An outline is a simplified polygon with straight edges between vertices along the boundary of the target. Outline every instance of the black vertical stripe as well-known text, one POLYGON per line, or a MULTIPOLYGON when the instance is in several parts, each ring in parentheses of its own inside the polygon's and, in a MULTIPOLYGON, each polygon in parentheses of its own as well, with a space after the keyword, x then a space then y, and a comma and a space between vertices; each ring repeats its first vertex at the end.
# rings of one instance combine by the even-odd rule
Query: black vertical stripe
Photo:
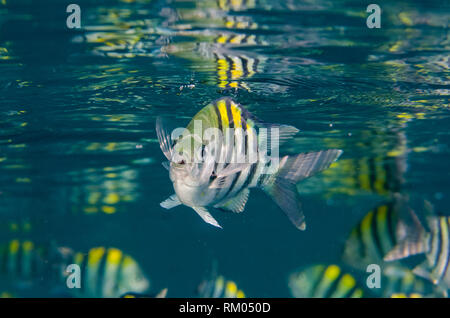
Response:
POLYGON ((374 210, 372 215, 371 230, 371 236, 375 244, 376 251, 375 251, 382 260, 385 255, 383 254, 385 254, 381 245, 378 229, 378 222, 377 218, 378 210, 374 210))
POLYGON ((214 109, 217 117, 218 123, 218 127, 221 132, 222 130, 222 120, 219 109, 218 108, 217 101, 214 105, 214 109))
MULTIPOLYGON (((228 198, 226 197, 231 193, 232 193, 233 190, 238 180, 241 175, 242 170, 241 172, 240 170, 238 173, 234 175, 234 178, 228 190, 224 196, 224 198, 228 198)), ((237 193, 236 194, 237 196, 237 193)))
POLYGON ((225 55, 224 56, 224 57, 228 64, 227 70, 226 70, 228 82, 232 80, 232 72, 231 72, 233 68, 234 64, 234 62, 229 56, 225 55))
POLYGON ((114 293, 118 294, 117 293, 119 290, 119 282, 121 281, 122 277, 123 262, 124 262, 125 255, 122 254, 121 257, 118 267, 118 268, 115 279, 114 284, 114 288, 113 286, 114 293))
POLYGON ((243 77, 245 78, 248 77, 249 73, 248 66, 248 61, 246 57, 240 56, 241 62, 242 62, 242 66, 244 73, 243 77))
POLYGON ((96 292, 96 296, 101 297, 103 297, 102 293, 103 291, 103 285, 105 278, 106 271, 106 267, 107 255, 108 251, 106 248, 105 251, 100 261, 96 277, 96 284, 95 288, 96 292))
POLYGON ((311 291, 311 297, 315 297, 315 295, 317 292, 317 290, 323 278, 323 276, 327 268, 327 266, 324 266, 324 267, 321 272, 321 273, 317 275, 317 278, 315 282, 314 281, 314 286, 311 291))
POLYGON ((387 213, 386 217, 387 227, 388 236, 391 248, 397 244, 396 235, 396 215, 393 209, 393 207, 392 203, 391 203, 387 205, 387 213))
POLYGON ((232 115, 231 106, 231 101, 228 97, 225 101, 225 102, 227 113, 229 125, 229 128, 234 128, 235 126, 234 119, 232 115))
MULTIPOLYGON (((88 254, 83 254, 82 253, 83 257, 81 264, 79 264, 80 268, 81 284, 80 292, 82 293, 86 290, 87 276, 88 268, 87 264, 88 260, 88 254)), ((73 263, 75 263, 74 261, 73 263)))
POLYGON ((249 174, 246 180, 241 188, 242 189, 243 189, 247 188, 253 178, 254 175, 256 171, 257 164, 255 163, 256 164, 252 164, 249 174))

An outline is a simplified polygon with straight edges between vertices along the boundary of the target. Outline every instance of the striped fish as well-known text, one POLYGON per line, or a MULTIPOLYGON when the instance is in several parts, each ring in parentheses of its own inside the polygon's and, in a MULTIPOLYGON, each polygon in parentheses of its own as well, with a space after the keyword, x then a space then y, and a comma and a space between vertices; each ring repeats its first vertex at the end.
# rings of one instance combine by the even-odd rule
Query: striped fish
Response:
POLYGON ((426 254, 426 260, 414 268, 413 272, 417 275, 429 280, 434 284, 439 286, 446 290, 450 289, 450 272, 449 268, 450 246, 450 217, 444 216, 427 216, 427 220, 429 231, 425 230, 420 221, 413 211, 410 209, 411 218, 412 222, 402 221, 399 228, 405 237, 384 257, 384 261, 392 261, 408 257, 412 255, 422 254, 426 254))
POLYGON ((352 230, 344 245, 344 249, 342 258, 345 263, 355 268, 363 270, 370 264, 381 264, 386 254, 397 244, 396 231, 398 216, 397 203, 393 201, 386 204, 380 205, 368 213, 364 217, 352 230))
POLYGON ((245 298, 244 292, 238 288, 235 282, 226 279, 222 276, 218 276, 218 277, 205 281, 201 283, 198 289, 199 296, 202 298, 245 298))
POLYGON ((243 46, 244 45, 254 45, 258 44, 256 36, 252 34, 247 34, 227 33, 224 33, 220 34, 215 38, 214 42, 220 44, 226 44, 243 46))
POLYGON ((28 240, 13 239, 5 244, 0 245, 0 275, 4 276, 13 281, 29 283, 38 279, 43 276, 47 268, 46 263, 48 259, 48 250, 41 247, 37 247, 34 243, 28 240))
POLYGON ((245 19, 245 17, 241 16, 228 16, 228 15, 224 17, 224 19, 225 27, 229 29, 257 29, 259 25, 255 22, 254 22, 249 19, 245 19))
POLYGON ((81 288, 76 288, 70 289, 79 297, 106 298, 119 297, 126 293, 145 293, 149 287, 149 282, 139 265, 132 257, 125 254, 120 250, 115 248, 96 247, 89 250, 88 253, 74 252, 70 250, 65 250, 67 264, 76 264, 80 266, 80 270, 81 288))
POLYGON ((239 55, 221 53, 215 50, 214 55, 216 64, 218 85, 221 88, 237 88, 241 87, 249 91, 249 87, 241 80, 252 77, 256 73, 258 72, 258 68, 261 62, 260 59, 247 56, 243 54, 239 55))
POLYGON ((250 9, 255 7, 255 0, 217 0, 218 7, 222 10, 227 11, 241 11, 250 9))
POLYGON ((290 275, 289 280, 289 286, 292 296, 296 298, 360 298, 364 296, 364 292, 363 288, 358 286, 356 279, 351 275, 342 271, 342 269, 337 265, 325 265, 319 264, 306 267, 300 271, 290 275))
POLYGON ((282 157, 276 165, 276 158, 264 157, 263 144, 266 140, 268 145, 272 145, 288 140, 298 131, 295 127, 283 125, 274 125, 263 123, 230 98, 221 98, 205 107, 194 117, 185 130, 182 137, 174 138, 164 127, 160 118, 157 121, 156 128, 161 149, 170 163, 166 165, 170 172, 170 177, 176 193, 160 204, 164 208, 169 209, 182 204, 193 208, 204 221, 217 227, 221 227, 208 211, 208 206, 242 213, 248 198, 250 188, 260 188, 270 196, 298 229, 304 230, 306 226, 296 186, 299 181, 325 169, 341 155, 342 151, 334 149, 312 153, 307 153, 282 157), (209 142, 206 137, 211 129, 220 133, 227 138, 218 139, 214 142, 209 142), (245 157, 243 162, 238 162, 237 157, 245 157), (196 131, 195 125, 201 125, 200 131, 196 131))
POLYGON ((383 266, 383 274, 381 284, 381 289, 384 297, 389 297, 393 294, 406 294, 410 295, 414 294, 429 295, 436 293, 440 293, 442 291, 437 290, 434 285, 430 282, 414 274, 409 268, 399 265, 389 265, 387 266, 383 266))

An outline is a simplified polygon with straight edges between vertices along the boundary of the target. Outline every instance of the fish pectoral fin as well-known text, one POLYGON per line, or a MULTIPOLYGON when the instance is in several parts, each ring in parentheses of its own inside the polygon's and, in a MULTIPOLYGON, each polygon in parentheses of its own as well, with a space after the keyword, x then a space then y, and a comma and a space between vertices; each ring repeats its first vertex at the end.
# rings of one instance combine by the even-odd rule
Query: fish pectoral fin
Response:
POLYGON ((170 209, 177 206, 182 204, 180 200, 179 199, 175 193, 168 198, 162 202, 161 201, 160 206, 166 209, 170 209))
POLYGON ((170 171, 170 161, 164 161, 163 163, 162 161, 162 165, 166 170, 170 171))
POLYGON ((205 222, 210 224, 216 227, 222 228, 214 218, 208 211, 205 207, 192 207, 197 213, 205 222))
POLYGON ((250 192, 248 188, 245 188, 247 189, 242 190, 239 194, 224 202, 218 203, 220 204, 215 205, 215 207, 226 209, 233 212, 238 213, 242 212, 244 209, 250 192))
POLYGON ((161 117, 158 117, 156 121, 156 131, 160 146, 160 147, 164 154, 166 158, 170 161, 172 157, 172 154, 173 142, 169 131, 164 127, 163 120, 161 117))

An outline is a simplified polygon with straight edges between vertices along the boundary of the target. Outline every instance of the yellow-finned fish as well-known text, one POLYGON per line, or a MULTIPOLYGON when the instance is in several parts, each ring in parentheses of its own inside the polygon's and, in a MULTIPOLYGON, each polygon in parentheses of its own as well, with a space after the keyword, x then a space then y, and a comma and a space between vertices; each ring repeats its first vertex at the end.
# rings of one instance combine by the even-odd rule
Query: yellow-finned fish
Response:
POLYGON ((304 230, 306 226, 296 186, 298 182, 327 168, 341 155, 342 151, 334 149, 282 157, 279 161, 277 156, 268 156, 267 148, 276 153, 273 146, 286 141, 299 131, 294 126, 267 124, 258 119, 230 98, 221 98, 203 108, 197 113, 184 131, 177 136, 171 133, 164 127, 160 118, 157 119, 156 129, 161 149, 170 163, 166 165, 170 172, 170 177, 176 193, 161 203, 162 207, 169 209, 182 204, 190 207, 206 222, 217 227, 221 227, 209 212, 208 207, 220 208, 235 212, 242 212, 248 199, 250 188, 259 188, 269 195, 298 229, 304 230))
POLYGON ((223 276, 217 276, 212 279, 202 282, 198 288, 198 293, 201 298, 245 298, 245 293, 237 287, 236 283, 230 280, 226 280, 223 276))
POLYGON ((65 258, 67 264, 76 264, 80 266, 80 282, 81 288, 75 288, 71 289, 77 297, 104 298, 115 298, 127 293, 146 293, 150 287, 150 283, 140 266, 132 257, 115 248, 96 247, 90 249, 88 253, 74 252, 68 248, 62 254, 66 254, 65 258))
POLYGON ((352 230, 345 243, 342 258, 345 263, 355 268, 363 270, 370 264, 382 264, 384 256, 394 247, 397 242, 396 233, 396 229, 399 216, 397 210, 398 203, 392 201, 375 208, 368 213, 364 217, 352 230))
POLYGON ((352 275, 343 271, 340 266, 334 264, 328 265, 318 264, 305 267, 298 272, 291 274, 289 278, 289 286, 292 296, 296 298, 361 298, 365 294, 363 289, 352 275))

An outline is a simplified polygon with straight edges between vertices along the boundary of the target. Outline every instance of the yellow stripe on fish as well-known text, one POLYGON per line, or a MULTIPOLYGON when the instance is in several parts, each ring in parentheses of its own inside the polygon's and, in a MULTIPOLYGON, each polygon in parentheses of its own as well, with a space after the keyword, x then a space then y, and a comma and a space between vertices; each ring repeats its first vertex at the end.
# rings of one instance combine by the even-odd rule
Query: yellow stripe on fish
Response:
POLYGON ((363 287, 358 286, 356 279, 351 275, 342 271, 342 269, 337 265, 332 264, 327 266, 327 265, 318 264, 305 267, 298 272, 292 274, 289 278, 289 287, 292 295, 297 298, 359 298, 364 296, 363 287))
POLYGON ((199 296, 203 298, 245 298, 245 293, 238 288, 237 284, 233 281, 227 280, 222 276, 217 277, 207 281, 202 282, 202 283, 199 287, 199 296))
POLYGON ((73 289, 74 293, 78 296, 85 297, 119 297, 126 293, 141 293, 146 292, 149 287, 149 282, 139 265, 131 256, 125 254, 120 250, 116 248, 94 247, 86 254, 78 252, 73 254, 71 262, 80 266, 81 272, 81 289, 73 289))

